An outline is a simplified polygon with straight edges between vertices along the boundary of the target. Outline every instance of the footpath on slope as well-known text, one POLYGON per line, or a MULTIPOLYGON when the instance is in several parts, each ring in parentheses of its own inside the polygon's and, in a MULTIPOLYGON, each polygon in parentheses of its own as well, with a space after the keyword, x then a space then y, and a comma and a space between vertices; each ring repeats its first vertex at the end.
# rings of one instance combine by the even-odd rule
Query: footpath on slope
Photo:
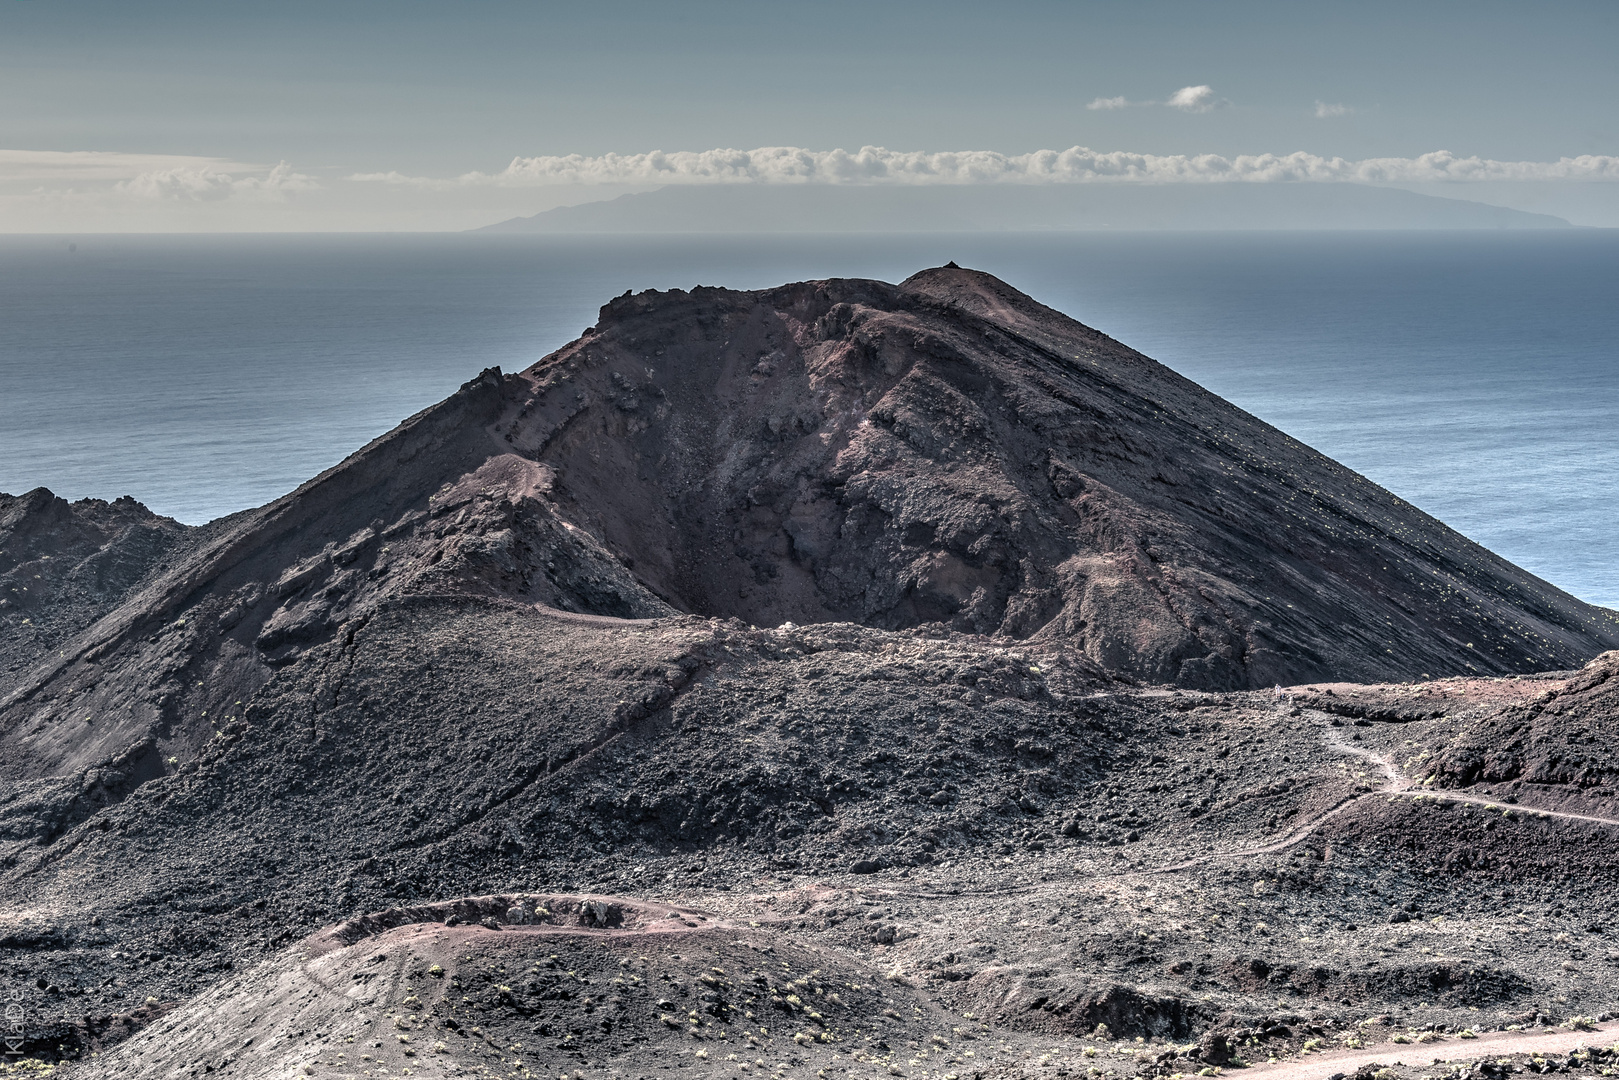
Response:
POLYGON ((1342 813, 1359 801, 1369 797, 1402 798, 1443 803, 1464 803, 1527 818, 1568 820, 1619 828, 1619 819, 1547 809, 1519 804, 1504 806, 1498 801, 1455 790, 1425 788, 1401 774, 1397 767, 1384 756, 1370 749, 1351 745, 1336 737, 1328 715, 1310 710, 1319 720, 1329 749, 1365 759, 1377 767, 1388 778, 1381 786, 1347 795, 1342 801, 1298 826, 1281 839, 1265 845, 1222 852, 1212 852, 1166 866, 1144 871, 1148 874, 1174 873, 1218 860, 1254 857, 1281 852, 1303 841, 1323 824, 1342 813))
POLYGON ((1462 1040, 1453 1035, 1432 1043, 1410 1044, 1387 1043, 1355 1050, 1336 1050, 1273 1063, 1256 1064, 1242 1070, 1242 1075, 1269 1080, 1330 1080, 1335 1076, 1351 1076, 1363 1069, 1402 1066, 1425 1068, 1441 1063, 1474 1061, 1486 1057, 1502 1057, 1520 1054, 1565 1054, 1587 1047, 1619 1045, 1619 1023, 1595 1024, 1588 1030, 1547 1029, 1538 1031, 1480 1033, 1476 1039, 1462 1040), (1452 1056, 1444 1056, 1439 1049, 1458 1051, 1452 1056))

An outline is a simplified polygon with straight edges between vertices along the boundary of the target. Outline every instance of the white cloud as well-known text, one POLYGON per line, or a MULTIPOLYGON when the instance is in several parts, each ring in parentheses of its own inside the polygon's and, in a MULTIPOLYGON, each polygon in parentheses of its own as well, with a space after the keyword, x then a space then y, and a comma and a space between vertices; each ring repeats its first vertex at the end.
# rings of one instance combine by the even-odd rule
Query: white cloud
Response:
POLYGON ((1333 118, 1342 117, 1354 113, 1354 109, 1346 105, 1328 103, 1317 100, 1315 104, 1314 114, 1316 118, 1333 118))
POLYGON ((285 161, 270 168, 213 157, 92 151, 0 150, 0 193, 10 192, 57 200, 102 201, 113 200, 211 202, 234 198, 278 201, 293 192, 312 190, 320 186, 314 178, 294 171, 285 161))
POLYGON ((1188 112, 1201 113, 1210 111, 1222 103, 1216 97, 1214 90, 1209 85, 1186 86, 1178 90, 1164 103, 1168 106, 1188 112))
POLYGON ((1194 113, 1205 113, 1229 103, 1216 97, 1213 87, 1204 85, 1182 87, 1165 100, 1132 101, 1124 96, 1098 97, 1087 103, 1086 108, 1092 111, 1109 111, 1137 107, 1164 106, 1194 113))
POLYGON ((394 170, 383 173, 358 173, 350 175, 346 179, 353 181, 381 183, 393 185, 426 186, 455 186, 456 182, 452 180, 430 180, 426 178, 412 177, 394 170))
POLYGON ((561 184, 638 185, 741 183, 932 185, 1002 183, 1021 184, 1335 181, 1389 183, 1555 180, 1619 181, 1619 156, 1586 155, 1549 162, 1498 161, 1438 151, 1413 158, 1371 158, 1356 160, 1305 153, 1244 155, 1156 155, 1118 151, 1101 153, 1082 146, 1012 156, 990 151, 918 152, 866 146, 855 152, 781 147, 591 156, 582 155, 517 157, 500 173, 471 172, 452 179, 411 177, 394 172, 352 175, 349 180, 437 189, 472 187, 544 187, 561 184))
POLYGON ((228 198, 234 193, 234 180, 230 175, 207 168, 181 168, 145 172, 115 185, 115 191, 141 198, 210 201, 228 198))
POLYGON ((216 201, 240 196, 259 199, 281 199, 294 192, 318 189, 320 185, 311 177, 294 172, 284 160, 264 175, 236 176, 209 166, 189 166, 144 172, 115 185, 114 191, 140 198, 188 201, 216 201))

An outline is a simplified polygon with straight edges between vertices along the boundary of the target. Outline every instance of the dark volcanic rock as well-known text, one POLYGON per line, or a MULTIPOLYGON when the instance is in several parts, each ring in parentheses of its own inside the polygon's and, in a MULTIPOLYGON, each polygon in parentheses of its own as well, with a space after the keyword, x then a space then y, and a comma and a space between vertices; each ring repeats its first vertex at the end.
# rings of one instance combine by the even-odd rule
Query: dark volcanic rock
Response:
POLYGON ((619 298, 586 336, 516 376, 489 371, 280 501, 192 531, 120 503, 69 506, 42 492, 5 503, 8 579, 83 598, 33 609, 49 634, 21 648, 0 695, 0 978, 39 984, 66 1047, 100 1048, 149 1021, 148 1033, 93 1075, 164 1075, 201 1044, 223 1077, 354 1067, 355 1052, 401 1065, 424 1077, 527 1060, 556 1075, 592 1060, 635 1075, 737 1053, 890 1076, 902 1051, 971 1071, 1018 1039, 1075 1039, 1088 1030, 1179 1041, 1292 996, 1317 1010, 1431 1007, 1452 1023, 1528 1008, 1602 1012, 1615 983, 1600 927, 1616 923, 1611 660, 1560 676, 1253 692, 1276 681, 1571 668, 1617 642, 1613 614, 1582 605, 1167 370, 978 273, 946 268, 902 284, 830 280, 747 294, 705 289, 619 298), (1467 783, 1523 775, 1523 792, 1578 788, 1584 802, 1553 818, 1382 791, 1383 782, 1467 783), (1549 933, 1497 945, 1495 913, 1533 898, 1549 933), (560 930, 520 903, 587 889, 596 895, 560 930), (297 941, 339 921, 351 944, 313 961, 297 941), (304 987, 367 986, 365 1011, 304 987), (652 926, 620 939, 625 911, 652 926), (336 1025, 371 1047, 327 1039, 336 1025))
POLYGON ((110 503, 89 498, 72 504, 41 487, 20 496, 0 495, 0 687, 6 687, 23 669, 112 609, 148 573, 194 530, 154 514, 128 496, 110 503))
MULTIPOLYGON (((1141 355, 979 273, 951 268, 922 272, 901 285, 835 280, 749 293, 712 289, 627 295, 604 307, 598 328, 517 376, 488 373, 284 499, 221 524, 151 592, 95 629, 83 655, 116 652, 191 608, 244 648, 227 663, 248 687, 386 596, 441 588, 624 618, 685 612, 767 625, 845 621, 889 629, 919 627, 1074 644, 1104 668, 1139 679, 1219 690, 1332 677, 1371 680, 1571 668, 1619 641, 1619 616, 1581 603, 1485 551, 1388 493, 1141 355)), ((41 621, 58 642, 111 605, 179 530, 131 504, 81 504, 69 528, 67 504, 38 491, 6 504, 15 539, 61 528, 59 561, 94 559, 99 607, 41 621)))
POLYGON ((516 452, 555 469, 554 500, 564 516, 599 536, 649 588, 678 609, 759 623, 845 621, 890 628, 940 624, 971 633, 1071 640, 1106 668, 1148 680, 1221 690, 1332 677, 1376 681, 1453 673, 1499 673, 1574 666, 1619 640, 1619 616, 1584 605, 1473 544, 1399 499, 1143 356, 977 272, 950 268, 923 272, 896 287, 869 281, 826 281, 746 294, 710 289, 622 297, 605 307, 596 331, 504 384, 507 405, 493 428, 516 452))
POLYGON ((1531 700, 1497 712, 1475 715, 1444 733, 1431 767, 1434 777, 1448 787, 1510 781, 1591 789, 1619 784, 1619 685, 1619 653, 1607 652, 1565 683, 1551 687, 1531 700))

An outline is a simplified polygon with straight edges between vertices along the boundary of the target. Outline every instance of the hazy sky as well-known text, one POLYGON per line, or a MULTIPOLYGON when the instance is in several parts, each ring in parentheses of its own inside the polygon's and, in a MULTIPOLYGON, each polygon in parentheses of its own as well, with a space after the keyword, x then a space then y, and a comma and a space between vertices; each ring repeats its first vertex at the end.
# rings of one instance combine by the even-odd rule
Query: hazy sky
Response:
MULTIPOLYGON (((457 228, 661 182, 659 170, 598 161, 569 170, 551 158, 778 147, 1024 155, 1043 150, 1146 155, 1152 179, 1181 179, 1196 155, 1302 155, 1348 163, 1314 179, 1367 179, 1366 159, 1413 159, 1437 151, 1519 166, 1440 170, 1398 165, 1369 178, 1487 201, 1613 207, 1619 188, 1619 3, 1184 3, 767 3, 546 3, 493 0, 286 3, 0 0, 0 230, 135 228, 457 228), (514 158, 539 160, 513 173, 514 158)), ((984 175, 950 174, 945 181, 984 181, 984 175)))

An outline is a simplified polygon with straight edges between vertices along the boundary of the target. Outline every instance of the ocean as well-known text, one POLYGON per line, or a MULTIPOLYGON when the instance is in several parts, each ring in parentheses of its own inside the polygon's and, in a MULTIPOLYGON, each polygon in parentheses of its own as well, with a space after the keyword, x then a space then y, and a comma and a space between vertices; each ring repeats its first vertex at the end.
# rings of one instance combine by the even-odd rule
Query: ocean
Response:
POLYGON ((1126 233, 783 236, 558 237, 485 235, 0 237, 0 492, 45 486, 68 498, 134 496, 158 512, 195 524, 280 496, 491 364, 515 371, 576 336, 606 300, 628 289, 721 285, 746 289, 832 275, 897 279, 948 260, 984 270, 1153 357, 1374 480, 1479 542, 1589 602, 1619 606, 1619 230, 1550 232, 1126 233))

